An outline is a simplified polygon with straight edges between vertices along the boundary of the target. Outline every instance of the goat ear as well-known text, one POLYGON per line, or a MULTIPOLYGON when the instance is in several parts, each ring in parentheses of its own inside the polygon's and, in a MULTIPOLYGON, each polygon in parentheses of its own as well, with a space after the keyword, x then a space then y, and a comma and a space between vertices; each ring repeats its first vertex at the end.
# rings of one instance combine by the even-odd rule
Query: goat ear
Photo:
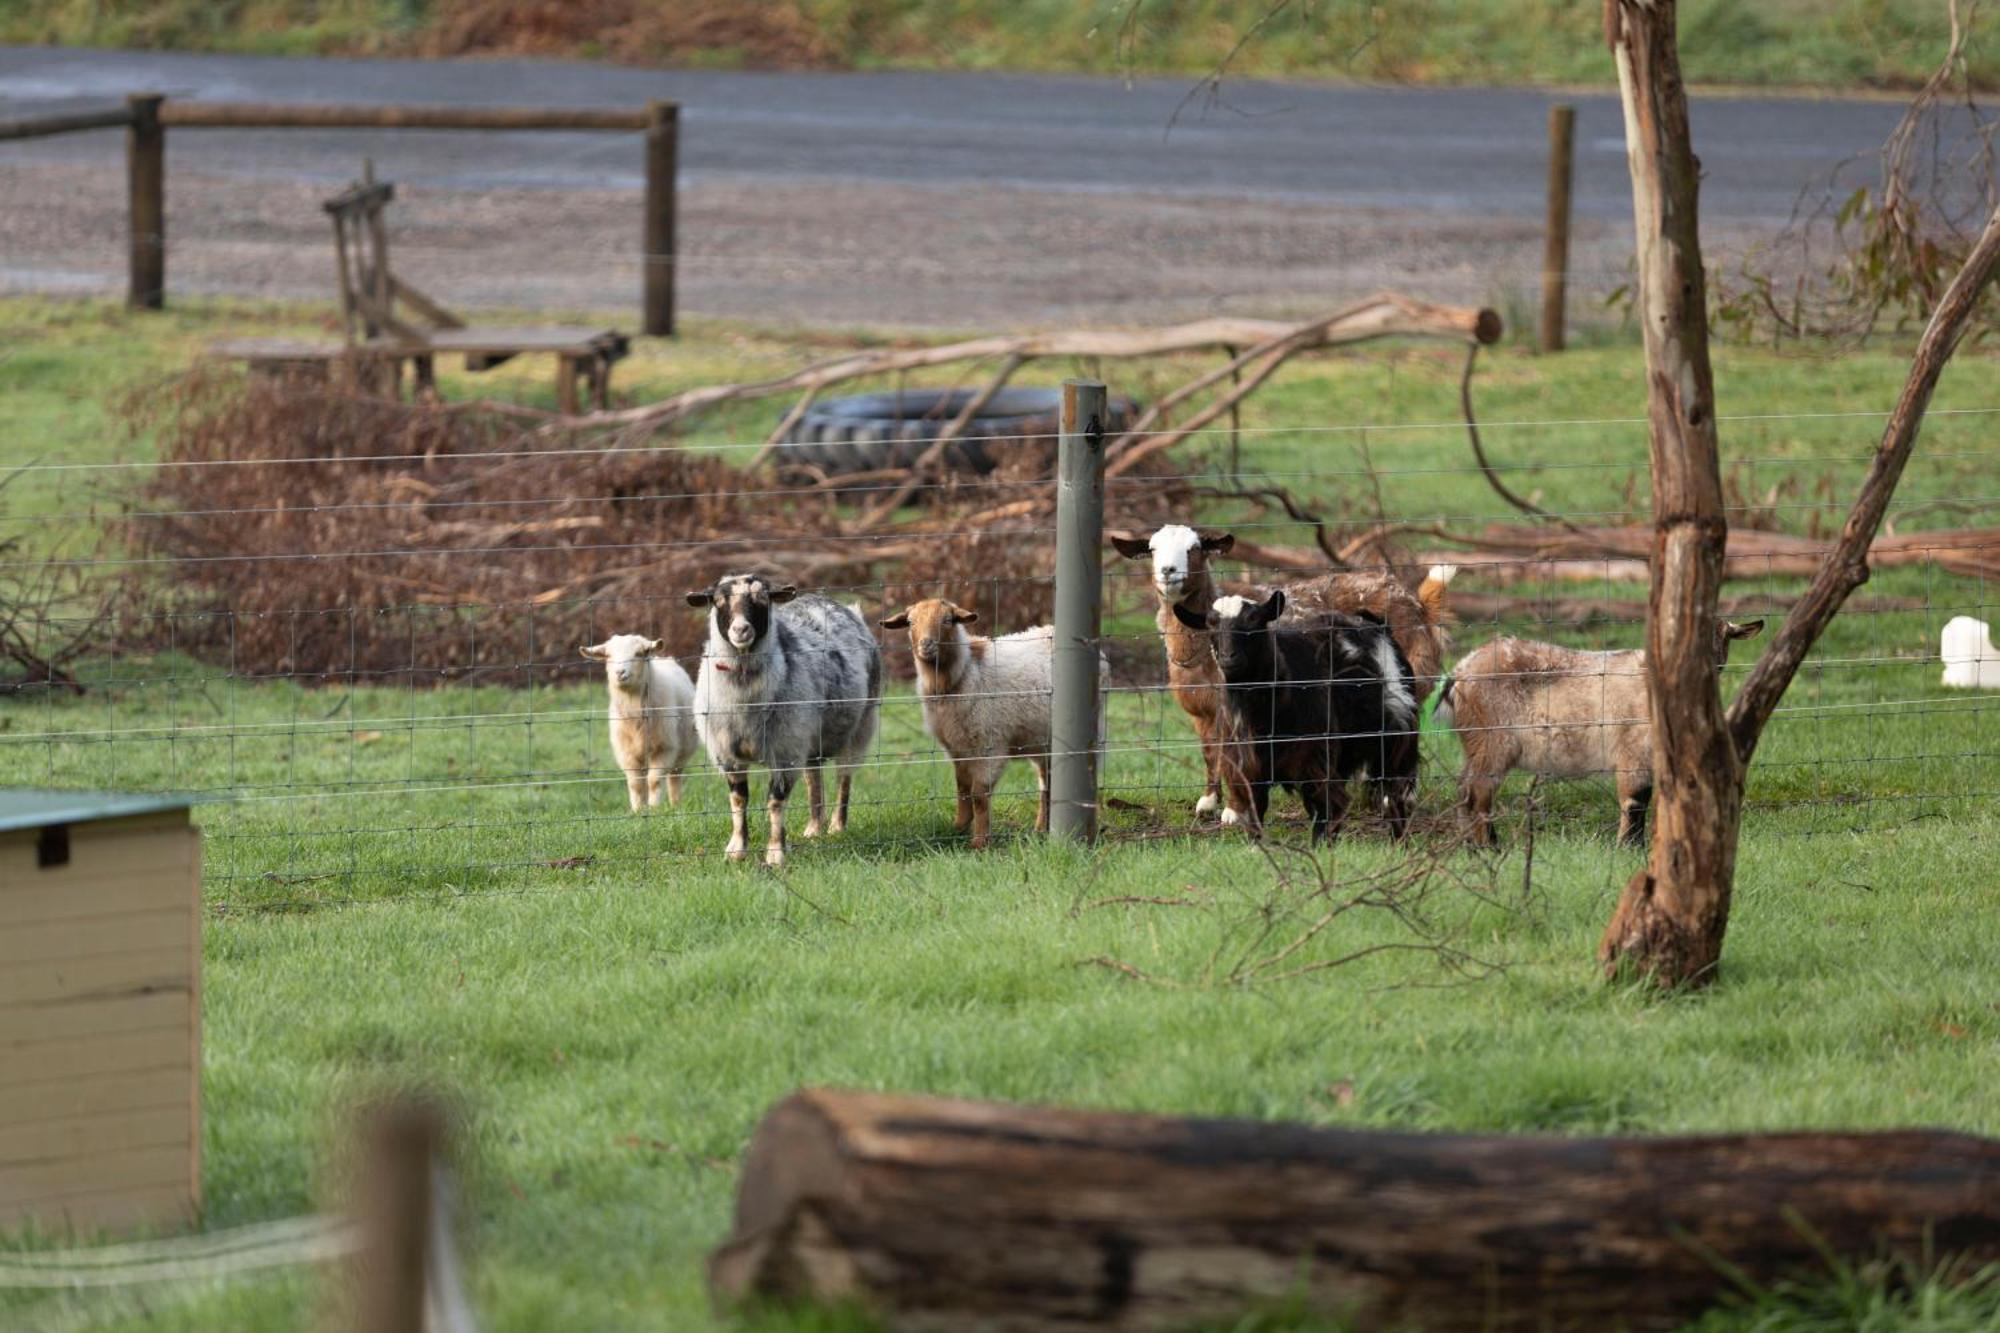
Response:
POLYGON ((641 650, 648 655, 659 655, 664 653, 664 639, 655 638, 645 642, 641 650))
POLYGON ((711 590, 699 590, 686 593, 686 602, 691 607, 699 608, 711 606, 713 599, 713 594, 711 590))
POLYGON ((1206 630, 1208 626, 1206 615, 1196 613, 1180 603, 1175 603, 1172 608, 1175 616, 1182 624, 1192 629, 1201 630, 1206 630))
POLYGON ((952 619, 955 624, 969 624, 976 623, 979 619, 979 612, 972 610, 966 610, 954 607, 952 619))
POLYGON ((882 628, 891 630, 906 629, 911 624, 907 610, 882 619, 878 622, 882 628))
POLYGON ((1200 544, 1204 551, 1217 554, 1225 553, 1232 549, 1235 540, 1233 534, 1226 532, 1222 533, 1201 533, 1200 544))
POLYGON ((602 644, 582 646, 579 650, 583 658, 602 661, 608 657, 608 644, 602 644))
POLYGON ((1283 613, 1286 603, 1286 596, 1282 589, 1274 589, 1262 605, 1262 617, 1265 623, 1275 622, 1283 613))
POLYGON ((775 604, 780 604, 792 601, 797 595, 798 591, 795 585, 787 584, 772 590, 770 594, 770 601, 775 604))
POLYGON ((1724 632, 1727 639, 1734 640, 1755 637, 1764 629, 1765 623, 1763 619, 1749 622, 1724 622, 1724 632))
POLYGON ((1147 539, 1115 533, 1110 535, 1111 543, 1121 556, 1128 559, 1139 559, 1148 557, 1151 548, 1147 539))

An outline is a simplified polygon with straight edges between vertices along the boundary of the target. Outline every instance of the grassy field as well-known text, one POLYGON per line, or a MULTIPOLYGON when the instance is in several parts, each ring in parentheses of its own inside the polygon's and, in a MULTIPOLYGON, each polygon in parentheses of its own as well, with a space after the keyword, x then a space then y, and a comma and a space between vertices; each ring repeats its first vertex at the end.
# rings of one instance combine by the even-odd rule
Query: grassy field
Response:
MULTIPOLYGON (((536 54, 713 66, 898 67, 1205 74, 1246 35, 1232 68, 1241 76, 1463 84, 1604 84, 1610 82, 1597 9, 1560 0, 1431 0, 1389 7, 1298 0, 1274 9, 1268 0, 1013 0, 710 0, 661 6, 618 0, 568 6, 519 6, 499 0, 231 0, 160 0, 112 5, 95 0, 24 0, 0 15, 0 41, 226 50, 274 54, 536 54)), ((1713 84, 1815 88, 1841 92, 1919 85, 1943 55, 1948 27, 1944 0, 1687 0, 1681 7, 1681 52, 1690 79, 1713 84)), ((1976 41, 1969 54, 1971 73, 1985 87, 2000 81, 2000 54, 1976 41)))
MULTIPOLYGON (((1145 691, 1115 696, 1106 783, 1123 802, 1095 854, 1014 838, 975 856, 950 838, 947 780, 899 689, 844 840, 800 845, 783 876, 724 865, 721 783, 698 774, 683 812, 629 817, 602 738, 601 690, 582 663, 536 687, 334 688, 244 679, 178 654, 92 660, 88 696, 0 695, 0 769, 10 781, 206 791, 207 858, 204 1030, 207 1226, 290 1216, 328 1201, 325 1152, 350 1098, 385 1083, 430 1082, 462 1107, 473 1292, 488 1328, 706 1329, 700 1260, 724 1230, 745 1139, 764 1108, 800 1084, 835 1084, 1348 1126, 1581 1133, 1930 1125, 2000 1134, 2000 886, 1991 700, 1941 690, 1932 653, 1944 617, 1993 604, 1992 589, 1920 570, 1894 570, 1864 590, 1901 608, 1844 615, 1796 685, 1753 770, 1736 910, 1720 985, 1670 1002, 1598 981, 1589 959, 1635 853, 1613 846, 1608 785, 1539 788, 1532 880, 1524 887, 1526 783, 1509 784, 1503 855, 1445 857, 1466 888, 1441 890, 1430 916, 1476 968, 1394 953, 1296 980, 1230 985, 1209 960, 1254 960, 1267 915, 1294 935, 1319 901, 1234 838, 1183 831, 1196 771, 1182 720, 1145 691), (1151 985, 1087 963, 1103 956, 1143 971, 1151 985), (1185 906, 1104 904, 1119 896, 1179 897, 1185 906)), ((1499 518, 1454 426, 1457 354, 1400 346, 1297 366, 1252 405, 1242 463, 1332 505, 1449 522, 1499 518)), ((313 322, 300 310, 193 304, 143 318, 97 303, 0 302, 0 463, 144 461, 151 442, 123 437, 115 402, 222 332, 287 332, 313 322)), ((1901 376, 1893 351, 1814 361, 1725 348, 1717 364, 1725 449, 1740 493, 1794 531, 1847 493, 1901 376)), ((1517 486, 1564 511, 1617 513, 1646 499, 1637 348, 1609 343, 1550 359, 1496 351, 1480 380, 1490 447, 1517 486)), ((1960 1296, 1828 1278, 1803 1293, 1717 1310, 1703 1329, 1990 1330, 2000 1326, 2000 1284, 1960 1296)), ((1919 505, 1948 498, 1993 513, 1992 359, 1971 353, 1949 373, 1900 501, 1902 530, 1983 520, 1919 505)), ((147 1297, 147 1307, 0 1295, 0 1322, 151 1330, 303 1327, 318 1287, 293 1276, 147 1297)), ((643 349, 621 385, 639 396, 824 354, 756 331, 698 325, 672 350, 643 349)), ((28 473, 9 494, 36 550, 71 549, 123 474, 28 473)), ((1303 963, 1407 939, 1393 922, 1361 913, 1301 949, 1303 963)), ((1363 828, 1327 861, 1337 888, 1398 855, 1363 828)), ((1423 808, 1447 809, 1456 744, 1431 738, 1423 808)), ((698 445, 760 437, 770 412, 752 408, 710 422, 698 445)), ((1582 644, 1634 643, 1638 626, 1529 627, 1582 644)), ((995 824, 1019 831, 1032 810, 1018 769, 995 824)), ((543 372, 508 368, 484 389, 531 400, 543 372)), ((1636 599, 1639 587, 1595 582, 1569 593, 1636 599)), ((1781 608, 1794 584, 1736 586, 1781 608)), ((771 1318, 770 1329, 843 1326, 771 1318)), ((1469 568, 1459 590, 1494 591, 1469 568)), ((1462 626, 1462 648, 1496 628, 1462 626)))

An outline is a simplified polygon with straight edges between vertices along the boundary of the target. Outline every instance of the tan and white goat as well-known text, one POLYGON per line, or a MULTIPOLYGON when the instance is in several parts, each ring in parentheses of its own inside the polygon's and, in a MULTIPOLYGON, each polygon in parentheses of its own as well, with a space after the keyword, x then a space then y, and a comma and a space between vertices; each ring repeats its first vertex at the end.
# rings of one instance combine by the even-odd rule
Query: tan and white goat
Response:
MULTIPOLYGON (((1436 720, 1457 733, 1467 756, 1461 775, 1461 795, 1472 842, 1491 847, 1497 841, 1492 828, 1494 796, 1508 772, 1518 769, 1548 778, 1613 777, 1620 809, 1618 836, 1623 843, 1641 842, 1654 779, 1646 661, 1643 650, 1584 651, 1533 641, 1502 637, 1469 652, 1443 684, 1436 720)), ((1726 663, 1731 643, 1760 633, 1763 620, 1744 623, 1718 621, 1714 663, 1718 672, 1726 663)))
POLYGON ((609 703, 609 730, 613 754, 626 779, 632 812, 659 805, 663 786, 670 803, 679 806, 684 768, 700 749, 693 709, 694 687, 687 673, 673 657, 665 656, 662 641, 632 634, 622 634, 580 649, 582 656, 605 664, 609 703))
MULTIPOLYGON (((1203 750, 1206 785, 1195 807, 1197 818, 1218 812, 1226 825, 1241 822, 1244 813, 1226 801, 1218 767, 1227 746, 1221 675, 1215 664, 1206 630, 1191 627, 1175 614, 1176 605, 1202 619, 1225 592, 1246 592, 1260 602, 1271 589, 1223 590, 1209 570, 1209 557, 1227 553, 1235 542, 1232 534, 1199 531, 1185 525, 1165 525, 1146 538, 1112 536, 1114 547, 1127 559, 1150 559, 1158 628, 1166 652, 1168 684, 1176 702, 1192 720, 1203 750)), ((1332 611, 1373 616, 1384 623, 1412 669, 1417 702, 1421 704, 1435 686, 1448 642, 1444 601, 1456 566, 1434 565, 1414 595, 1394 576, 1377 572, 1332 573, 1285 586, 1287 619, 1332 611)))
MULTIPOLYGON (((956 789, 955 830, 971 833, 970 846, 978 850, 989 843, 991 795, 1006 767, 1015 758, 1026 758, 1035 768, 1039 792, 1036 831, 1048 828, 1053 682, 1053 629, 1046 625, 991 639, 967 631, 979 615, 944 598, 922 600, 879 622, 884 628, 908 630, 926 730, 952 757, 956 789)), ((1101 666, 1100 682, 1107 678, 1109 666, 1101 666)))

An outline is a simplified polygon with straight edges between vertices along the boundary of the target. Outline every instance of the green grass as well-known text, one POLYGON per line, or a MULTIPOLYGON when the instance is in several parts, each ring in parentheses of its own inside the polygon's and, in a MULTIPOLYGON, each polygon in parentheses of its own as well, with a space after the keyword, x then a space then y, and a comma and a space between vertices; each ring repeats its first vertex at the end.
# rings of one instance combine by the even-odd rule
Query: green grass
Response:
MULTIPOLYGON (((1429 0, 1389 7, 1296 0, 1259 27, 1270 0, 1011 0, 798 0, 778 7, 757 0, 700 0, 711 22, 613 19, 556 29, 549 21, 499 28, 530 49, 588 56, 610 54, 647 63, 718 65, 771 63, 1193 75, 1206 73, 1248 33, 1232 68, 1240 76, 1353 79, 1446 84, 1609 84, 1598 9, 1561 0, 1429 0)), ((1930 74, 1946 48, 1947 20, 1943 0, 1689 0, 1681 6, 1680 49, 1690 79, 1713 84, 1807 87, 1836 91, 1915 86, 1930 74)), ((0 41, 204 49, 292 55, 417 52, 453 46, 451 9, 432 0, 234 0, 226 5, 205 0, 25 0, 0 16, 0 41)), ((2000 78, 2000 54, 1975 41, 1969 55, 1972 76, 1989 88, 2000 78)), ((458 11, 499 10, 473 3, 458 11)))
MULTIPOLYGON (((745 1141, 762 1110, 798 1085, 825 1084, 1395 1129, 1619 1133, 1929 1125, 2000 1134, 2000 1013, 1992 960, 2000 954, 1991 700, 1941 690, 1930 653, 1945 614, 1992 602, 1991 589, 1919 570, 1880 574, 1864 595, 1928 599, 1932 609, 1843 615, 1800 678, 1753 771, 1734 916, 1720 984, 1671 1001, 1599 981, 1590 958, 1636 854, 1613 846, 1607 785, 1539 788, 1532 892, 1523 897, 1525 783, 1506 789, 1505 854, 1450 863, 1494 899, 1443 895, 1435 919, 1496 974, 1474 981, 1403 953, 1256 988, 1203 983, 1212 957, 1238 957, 1270 905, 1294 924, 1310 905, 1235 838, 1149 834, 1181 825, 1195 772, 1184 723, 1150 695, 1115 699, 1106 785, 1135 806, 1110 812, 1111 841, 1092 854, 1012 836, 980 855, 950 839, 947 778, 901 689, 885 705, 881 763, 860 778, 854 828, 833 843, 798 844, 783 876, 721 863, 725 802, 712 773, 695 776, 685 811, 630 818, 602 737, 601 688, 584 672, 530 688, 326 688, 245 680, 177 655, 93 661, 86 697, 0 697, 0 768, 10 780, 236 793, 199 811, 207 846, 204 964, 205 1226, 287 1217, 330 1200, 326 1150, 352 1097, 388 1082, 444 1086, 462 1109, 472 1292, 488 1328, 708 1329, 700 1262, 725 1229, 745 1141), (1188 898, 1191 906, 1094 905, 1119 896, 1188 898), (1158 985, 1087 964, 1100 956, 1130 964, 1158 985)), ((1408 346, 1297 365, 1254 403, 1243 458, 1327 506, 1365 513, 1364 447, 1390 514, 1499 517, 1452 428, 1455 356, 1408 346), (1280 430, 1363 422, 1369 435, 1280 430)), ((216 335, 309 326, 303 311, 197 304, 145 318, 86 303, 4 301, 0 316, 0 460, 145 458, 150 442, 123 439, 106 403, 216 335)), ((1491 450, 1554 508, 1622 508, 1645 459, 1638 425, 1504 426, 1500 422, 1629 420, 1642 404, 1636 348, 1606 343, 1550 359, 1497 351, 1480 382, 1491 450)), ((1956 1331, 2000 1327, 2000 1293, 1855 1270, 1744 1297, 1701 1329, 1956 1331)), ((1725 348, 1717 372, 1725 415, 1880 411, 1901 377, 1891 351, 1817 362, 1725 348)), ((1787 505, 1847 495, 1878 422, 1796 417, 1722 424, 1729 458, 1758 458, 1750 490, 1795 485, 1787 505)), ((303 1327, 318 1289, 291 1276, 123 1307, 75 1298, 86 1326, 153 1330, 303 1327)), ((670 355, 647 351, 621 382, 639 396, 819 355, 750 330, 698 326, 670 355)), ((1940 417, 1926 433, 1903 497, 1992 499, 1987 417, 1940 417)), ((1392 922, 1362 913, 1304 948, 1303 962, 1406 939, 1392 922)), ((1940 408, 1989 406, 1992 361, 1968 352, 1940 386, 1940 408)), ((38 495, 38 539, 58 543, 83 505, 67 487, 38 495)), ((1443 736, 1427 752, 1424 808, 1445 810, 1458 752, 1443 736)), ((1330 862, 1348 880, 1395 855, 1362 830, 1330 862)), ((759 437, 771 409, 749 407, 704 427, 706 444, 759 437)), ((995 825, 1017 834, 1032 812, 1017 768, 995 825)), ((0 1319, 56 1314, 58 1304, 0 1292, 0 1319)), ((1635 643, 1636 625, 1564 634, 1578 642, 1635 643)), ((510 369, 501 392, 540 394, 541 371, 510 369)), ((1959 526, 1981 518, 1919 511, 1907 525, 1959 526)), ((849 1327, 771 1318, 770 1329, 849 1327)), ((1781 602, 1796 583, 1753 586, 1781 602)), ((1302 541, 1292 524, 1259 539, 1302 541)))

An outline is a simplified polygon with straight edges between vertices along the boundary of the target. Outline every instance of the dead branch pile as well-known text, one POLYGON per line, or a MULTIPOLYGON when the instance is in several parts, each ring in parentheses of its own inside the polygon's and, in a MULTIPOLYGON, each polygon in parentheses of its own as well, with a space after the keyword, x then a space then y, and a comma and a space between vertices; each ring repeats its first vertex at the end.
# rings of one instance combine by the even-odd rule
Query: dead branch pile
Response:
MULTIPOLYGON (((852 498, 823 487, 784 487, 711 454, 674 447, 614 448, 587 427, 558 432, 504 415, 359 397, 200 372, 175 382, 132 409, 159 437, 162 465, 137 497, 124 534, 138 561, 126 585, 132 637, 226 662, 237 672, 329 679, 475 676, 484 683, 525 684, 574 659, 576 646, 619 630, 663 636, 676 654, 698 653, 703 621, 684 607, 683 594, 733 569, 758 568, 876 609, 947 590, 1003 626, 1044 622, 1052 607, 1053 444, 1012 450, 1002 470, 975 485, 928 487, 880 522, 854 519, 852 498)), ((1177 481, 1122 489, 1113 517, 1132 526, 1160 523, 1185 499, 1177 481)))
POLYGON ((8 488, 21 474, 20 470, 0 477, 0 662, 18 670, 0 677, 0 695, 39 687, 81 694, 85 688, 73 670, 74 663, 94 646, 115 612, 115 600, 91 577, 86 564, 76 562, 71 551, 45 552, 38 558, 31 557, 19 518, 9 513, 8 488))

